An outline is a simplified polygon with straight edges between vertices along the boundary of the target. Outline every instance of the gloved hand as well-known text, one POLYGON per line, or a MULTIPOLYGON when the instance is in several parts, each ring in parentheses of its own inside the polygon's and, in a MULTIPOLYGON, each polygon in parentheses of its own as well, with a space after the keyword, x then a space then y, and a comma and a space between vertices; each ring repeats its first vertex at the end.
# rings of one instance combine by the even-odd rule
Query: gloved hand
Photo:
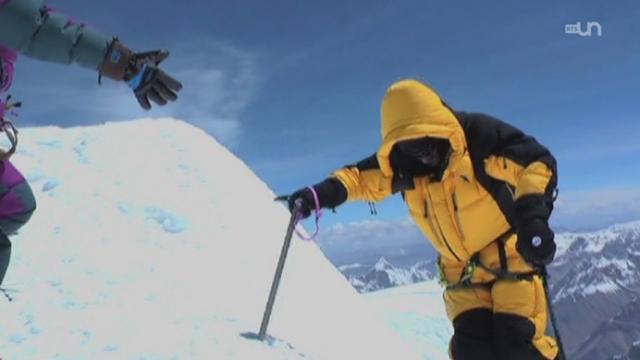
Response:
POLYGON ((302 219, 306 219, 311 215, 311 211, 316 208, 315 204, 315 200, 313 194, 309 188, 305 187, 296 191, 290 195, 287 200, 289 209, 292 214, 295 209, 299 212, 302 219))
MULTIPOLYGON (((328 178, 323 181, 312 186, 318 197, 319 207, 328 208, 334 208, 345 202, 348 196, 346 188, 335 178, 328 178)), ((287 197, 288 206, 290 211, 293 212, 296 205, 303 219, 308 217, 311 215, 311 211, 316 209, 316 205, 314 195, 308 187, 306 187, 296 191, 287 197)))
POLYGON ((150 100, 160 105, 164 105, 168 102, 177 100, 177 92, 181 90, 182 84, 159 68, 159 64, 169 56, 168 50, 157 50, 140 53, 134 53, 115 38, 108 51, 103 64, 100 70, 101 75, 117 80, 124 81, 132 88, 137 99, 141 107, 148 111, 151 107, 150 100))
POLYGON ((549 227, 547 222, 539 218, 532 218, 522 223, 517 230, 517 237, 516 248, 523 258, 527 262, 535 267, 542 267, 551 263, 554 257, 556 249, 556 245, 554 241, 554 233, 549 227))

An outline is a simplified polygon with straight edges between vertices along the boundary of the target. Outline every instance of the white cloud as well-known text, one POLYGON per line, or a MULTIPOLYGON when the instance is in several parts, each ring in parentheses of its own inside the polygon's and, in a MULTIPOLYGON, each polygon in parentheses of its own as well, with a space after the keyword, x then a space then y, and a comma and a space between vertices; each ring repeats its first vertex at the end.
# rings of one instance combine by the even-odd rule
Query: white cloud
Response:
POLYGON ((199 38, 197 42, 182 44, 170 49, 172 54, 161 67, 184 84, 177 102, 164 107, 154 107, 149 113, 140 109, 131 91, 123 84, 104 79, 102 86, 97 86, 97 74, 87 70, 51 64, 43 64, 23 58, 20 62, 13 91, 18 99, 24 100, 25 106, 21 120, 31 125, 72 125, 91 124, 144 117, 173 117, 183 119, 203 129, 214 136, 225 145, 232 148, 237 146, 243 131, 240 118, 262 82, 256 54, 205 39, 199 38))
POLYGON ((400 264, 407 261, 417 261, 421 259, 430 259, 435 257, 436 252, 429 242, 410 219, 392 221, 378 220, 368 220, 334 225, 331 229, 320 232, 318 244, 326 255, 337 265, 344 265, 358 262, 371 265, 382 256, 392 261, 398 260, 400 264))
POLYGON ((218 138, 221 142, 230 147, 236 147, 243 131, 240 116, 250 103, 261 83, 262 79, 259 70, 257 55, 207 40, 177 50, 186 56, 179 62, 180 70, 175 72, 176 77, 183 81, 184 85, 179 105, 174 107, 172 116, 183 118, 197 125, 218 138))
POLYGON ((551 219, 551 223, 558 227, 580 230, 589 230, 602 228, 612 224, 626 222, 632 220, 640 219, 640 188, 610 188, 598 190, 563 193, 561 192, 559 198, 556 202, 553 214, 551 219))
MULTIPOLYGON (((555 206, 550 222, 556 230, 594 230, 604 228, 613 224, 626 222, 640 219, 640 188, 610 188, 596 190, 576 192, 561 192, 555 206)), ((429 242, 410 219, 399 221, 368 220, 356 222, 338 224, 320 233, 320 244, 327 249, 342 249, 346 251, 361 251, 365 249, 409 246, 429 242)))
MULTIPOLYGON (((620 157, 627 157, 631 154, 637 154, 640 150, 640 142, 637 141, 637 134, 640 128, 637 116, 630 116, 621 116, 607 120, 607 126, 595 126, 585 127, 578 133, 573 135, 569 138, 564 140, 554 149, 554 153, 558 160, 559 164, 575 164, 583 162, 587 162, 592 165, 595 162, 614 162, 620 157)), ((560 123, 563 119, 555 119, 560 123)))
POLYGON ((325 232, 320 234, 320 243, 328 248, 344 248, 353 249, 382 248, 392 246, 398 247, 410 245, 424 244, 428 241, 410 219, 399 221, 368 220, 343 224, 336 224, 325 232))

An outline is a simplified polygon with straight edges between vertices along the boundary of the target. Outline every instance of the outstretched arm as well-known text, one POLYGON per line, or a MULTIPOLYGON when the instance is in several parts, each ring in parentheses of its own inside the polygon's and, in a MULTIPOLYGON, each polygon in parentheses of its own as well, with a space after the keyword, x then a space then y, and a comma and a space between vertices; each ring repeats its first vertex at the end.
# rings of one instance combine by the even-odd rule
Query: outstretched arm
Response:
MULTIPOLYGON (((375 154, 353 165, 349 165, 335 172, 329 177, 323 181, 314 185, 313 188, 317 194, 321 207, 328 208, 335 208, 347 201, 380 201, 391 194, 391 179, 383 176, 379 168, 377 159, 375 154)), ((289 206, 292 210, 296 202, 301 209, 303 216, 307 217, 315 207, 315 203, 314 196, 308 188, 303 188, 293 193, 289 198, 289 206)))
MULTIPOLYGON (((8 70, 15 60, 3 55, 2 52, 9 54, 8 49, 19 52, 29 57, 49 62, 68 64, 76 63, 84 67, 98 71, 100 75, 119 81, 125 81, 132 88, 139 103, 145 109, 151 109, 150 100, 160 105, 177 99, 176 93, 182 88, 182 84, 157 67, 170 54, 165 49, 141 53, 135 53, 124 45, 116 38, 110 38, 47 7, 42 0, 0 0, 0 47, 6 47, 5 51, 0 51, 0 60, 8 70)), ((0 89, 9 87, 12 78, 6 74, 0 78, 0 89)))
POLYGON ((65 15, 55 12, 46 6, 43 0, 0 0, 0 43, 29 57, 49 62, 69 64, 74 63, 95 70, 99 70, 103 63, 111 38, 105 36, 81 23, 76 23, 65 15))
POLYGON ((332 174, 332 177, 336 179, 343 185, 346 190, 347 200, 352 201, 370 201, 375 202, 380 201, 392 194, 391 178, 383 175, 380 169, 376 154, 374 154, 354 164, 346 166, 332 174))

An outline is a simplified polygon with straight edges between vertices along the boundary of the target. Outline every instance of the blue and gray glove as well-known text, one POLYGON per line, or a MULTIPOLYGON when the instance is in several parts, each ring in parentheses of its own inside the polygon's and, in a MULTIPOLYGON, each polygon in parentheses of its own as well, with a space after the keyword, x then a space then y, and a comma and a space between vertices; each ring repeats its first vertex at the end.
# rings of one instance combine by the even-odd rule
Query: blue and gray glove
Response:
POLYGON ((110 46, 100 71, 101 75, 108 77, 115 80, 124 81, 133 89, 136 98, 143 109, 150 110, 152 101, 159 105, 165 105, 170 101, 174 101, 178 98, 177 94, 182 88, 182 84, 159 68, 160 63, 166 59, 169 55, 169 51, 165 50, 157 50, 139 53, 134 53, 119 41, 119 40, 114 39, 110 46))

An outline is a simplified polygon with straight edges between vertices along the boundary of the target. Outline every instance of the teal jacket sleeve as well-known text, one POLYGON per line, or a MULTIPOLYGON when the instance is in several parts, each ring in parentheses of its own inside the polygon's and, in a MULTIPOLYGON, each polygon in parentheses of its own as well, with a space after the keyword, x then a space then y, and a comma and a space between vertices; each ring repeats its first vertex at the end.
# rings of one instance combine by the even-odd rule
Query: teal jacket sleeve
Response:
POLYGON ((111 39, 91 29, 83 24, 76 23, 66 16, 53 11, 44 4, 44 0, 0 0, 0 43, 5 46, 32 58, 49 62, 68 64, 77 63, 86 68, 98 70, 104 61, 111 39))

